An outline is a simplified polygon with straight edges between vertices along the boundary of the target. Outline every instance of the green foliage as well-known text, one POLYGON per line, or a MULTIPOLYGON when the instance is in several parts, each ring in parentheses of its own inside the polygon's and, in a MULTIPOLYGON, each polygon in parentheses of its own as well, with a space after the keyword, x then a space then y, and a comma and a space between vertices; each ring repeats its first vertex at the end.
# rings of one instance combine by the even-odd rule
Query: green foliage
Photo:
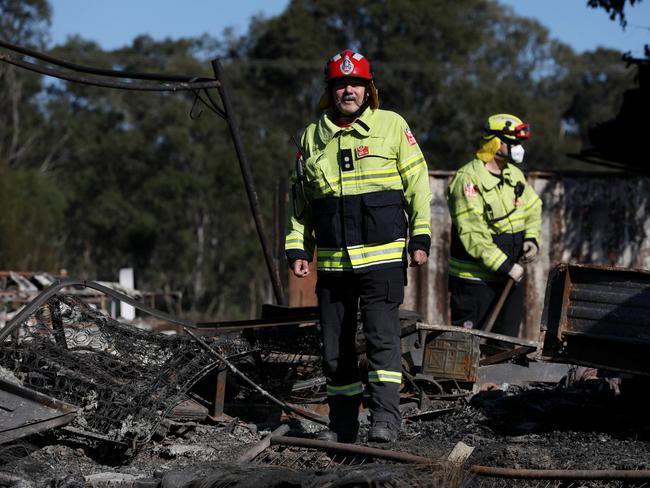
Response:
POLYGON ((4 164, 0 164, 0 206, 3 210, 0 214, 0 261, 5 269, 28 270, 35 269, 53 272, 57 270, 61 245, 61 235, 65 206, 65 201, 62 193, 47 176, 35 170, 23 169, 10 169, 4 164))
MULTIPOLYGON (((27 164, 27 161, 38 159, 45 161, 48 157, 48 148, 41 144, 45 130, 42 126, 42 117, 36 101, 42 89, 42 79, 38 76, 18 69, 6 63, 0 63, 0 138, 0 160, 11 166, 27 164)), ((51 10, 47 0, 0 0, 0 37, 5 41, 37 49, 44 47, 47 39, 51 10)))
POLYGON ((3 40, 15 43, 23 43, 23 45, 33 47, 42 47, 48 35, 48 29, 50 25, 51 8, 47 0, 0 0, 0 30, 3 40))
MULTIPOLYGON (((565 169, 574 164, 564 155, 582 148, 589 126, 615 115, 623 91, 633 84, 631 73, 620 63, 620 54, 606 49, 579 55, 560 42, 549 39, 547 30, 535 21, 515 16, 511 10, 489 0, 382 0, 360 0, 345 8, 333 0, 292 0, 283 14, 270 19, 254 18, 246 35, 239 38, 226 31, 222 37, 156 41, 146 36, 137 37, 129 47, 109 52, 78 36, 55 48, 50 54, 76 63, 97 67, 211 77, 210 59, 221 57, 270 238, 277 184, 288 176, 296 149, 288 138, 317 117, 315 108, 323 89, 323 66, 329 57, 347 46, 366 54, 373 64, 382 107, 403 114, 421 144, 431 169, 456 169, 474 156, 486 117, 495 112, 514 112, 532 125, 534 135, 527 147, 527 169, 565 169)), ((153 290, 170 289, 183 291, 187 308, 206 317, 237 319, 257 314, 257 304, 271 300, 269 282, 227 124, 205 108, 198 119, 190 118, 193 94, 127 92, 48 80, 0 64, 0 174, 4 215, 0 254, 4 267, 68 269, 73 276, 114 281, 119 267, 135 267, 138 288, 153 290)), ((26 23, 13 40, 38 46, 46 35, 50 12, 45 0, 22 2, 0 0, 2 26, 26 23)))

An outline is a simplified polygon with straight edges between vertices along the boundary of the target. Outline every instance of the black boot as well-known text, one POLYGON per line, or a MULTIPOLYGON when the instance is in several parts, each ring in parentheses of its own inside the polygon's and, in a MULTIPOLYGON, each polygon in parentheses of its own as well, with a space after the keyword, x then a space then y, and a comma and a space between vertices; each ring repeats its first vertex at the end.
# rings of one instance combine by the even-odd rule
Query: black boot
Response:
POLYGON ((374 422, 368 432, 368 441, 370 442, 391 443, 396 441, 399 435, 399 429, 388 422, 384 422, 378 421, 379 422, 374 422))
POLYGON ((361 395, 356 395, 351 397, 336 395, 328 398, 328 402, 330 410, 329 417, 330 421, 329 430, 319 433, 317 437, 318 440, 330 441, 346 443, 352 443, 356 442, 359 428, 359 423, 358 418, 361 399, 361 395))
POLYGON ((359 425, 358 422, 356 424, 352 423, 343 425, 336 425, 332 426, 327 430, 318 433, 317 440, 332 442, 351 443, 356 443, 359 425))

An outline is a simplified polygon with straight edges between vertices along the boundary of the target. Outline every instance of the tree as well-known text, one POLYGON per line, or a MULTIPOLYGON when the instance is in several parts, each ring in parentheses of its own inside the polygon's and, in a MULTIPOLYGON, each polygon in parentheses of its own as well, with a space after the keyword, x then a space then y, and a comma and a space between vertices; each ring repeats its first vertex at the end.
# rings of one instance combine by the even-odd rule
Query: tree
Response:
MULTIPOLYGON (((624 29, 627 24, 625 13, 626 0, 588 0, 587 5, 592 8, 601 8, 606 10, 609 15, 611 20, 616 20, 617 16, 620 24, 624 29)), ((630 7, 641 2, 643 0, 629 0, 630 7)))
MULTIPOLYGON (((618 75, 600 84, 611 88, 605 103, 600 102, 601 111, 613 110, 621 93, 621 68, 613 66, 611 57, 596 56, 587 64, 567 46, 549 38, 547 30, 534 20, 520 18, 498 3, 485 0, 461 0, 456 2, 406 1, 378 2, 368 0, 356 2, 356 8, 342 11, 333 0, 318 1, 294 0, 281 16, 251 25, 248 64, 241 63, 257 93, 276 94, 257 101, 261 114, 268 114, 268 124, 275 140, 288 140, 288 135, 314 118, 314 109, 323 86, 321 75, 324 61, 335 52, 345 47, 351 47, 364 53, 373 62, 382 107, 398 111, 409 121, 432 169, 454 169, 471 158, 480 137, 483 124, 489 114, 506 111, 518 114, 532 124, 535 134, 529 145, 527 167, 544 169, 566 167, 573 164, 564 154, 579 150, 588 120, 585 113, 570 109, 579 88, 572 80, 583 77, 583 70, 601 69, 618 75), (607 67, 596 68, 598 62, 607 63, 607 67), (291 98, 291 105, 277 102, 291 98), (271 119, 283 121, 281 126, 272 123, 271 119)), ((287 171, 292 149, 287 142, 283 146, 287 171)))
MULTIPOLYGON (((40 140, 43 136, 43 130, 39 130, 41 118, 37 98, 41 90, 41 78, 4 63, 0 63, 0 111, 4 116, 0 121, 0 160, 11 166, 27 161, 43 163, 48 156, 40 140)), ((47 0, 0 0, 0 32, 3 40, 19 45, 41 49, 45 46, 50 22, 51 10, 47 0)))

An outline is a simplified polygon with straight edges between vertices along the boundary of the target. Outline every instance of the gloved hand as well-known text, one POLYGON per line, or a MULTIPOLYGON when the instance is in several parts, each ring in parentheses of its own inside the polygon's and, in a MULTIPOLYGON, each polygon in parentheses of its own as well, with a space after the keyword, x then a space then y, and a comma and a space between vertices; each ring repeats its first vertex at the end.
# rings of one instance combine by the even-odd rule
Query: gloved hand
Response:
POLYGON ((524 268, 519 264, 517 263, 516 262, 508 273, 508 276, 513 279, 514 282, 520 282, 523 277, 524 273, 524 268))
POLYGON ((522 259, 524 263, 531 263, 535 261, 538 257, 539 249, 536 243, 532 240, 528 240, 523 243, 523 255, 522 259))

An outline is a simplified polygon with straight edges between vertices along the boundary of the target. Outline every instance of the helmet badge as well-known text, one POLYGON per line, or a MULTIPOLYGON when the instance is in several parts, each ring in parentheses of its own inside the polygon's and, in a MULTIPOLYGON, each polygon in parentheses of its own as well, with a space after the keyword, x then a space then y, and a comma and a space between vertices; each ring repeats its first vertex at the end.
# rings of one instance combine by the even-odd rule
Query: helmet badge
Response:
POLYGON ((340 66, 340 69, 343 74, 347 75, 351 73, 354 69, 354 65, 348 56, 346 55, 343 61, 340 66))

